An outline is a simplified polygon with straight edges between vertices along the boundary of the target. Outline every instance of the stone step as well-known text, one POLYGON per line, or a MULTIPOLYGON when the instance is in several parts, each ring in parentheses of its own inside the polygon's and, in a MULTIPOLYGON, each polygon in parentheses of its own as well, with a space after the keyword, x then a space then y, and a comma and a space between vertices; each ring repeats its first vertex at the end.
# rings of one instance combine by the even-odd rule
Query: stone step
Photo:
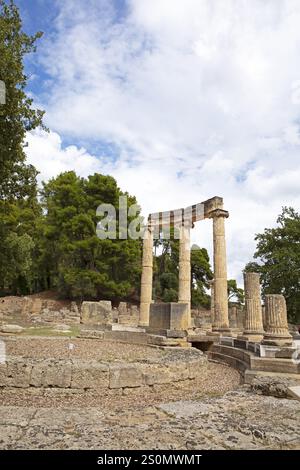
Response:
POLYGON ((245 362, 235 357, 224 354, 214 351, 209 351, 208 354, 208 358, 217 362, 225 363, 225 364, 230 366, 236 369, 242 373, 242 374, 247 370, 248 366, 245 362))
POLYGON ((191 345, 185 340, 187 339, 177 338, 168 338, 164 336, 155 335, 149 334, 148 337, 148 344, 157 345, 157 346, 180 347, 190 347, 191 345))
POLYGON ((214 344, 211 351, 221 354, 235 358, 247 364, 248 367, 250 367, 252 354, 250 352, 232 347, 218 344, 214 344))
POLYGON ((258 357, 251 357, 251 369, 262 371, 277 372, 283 372, 287 373, 300 374, 300 361, 298 360, 278 358, 258 357))

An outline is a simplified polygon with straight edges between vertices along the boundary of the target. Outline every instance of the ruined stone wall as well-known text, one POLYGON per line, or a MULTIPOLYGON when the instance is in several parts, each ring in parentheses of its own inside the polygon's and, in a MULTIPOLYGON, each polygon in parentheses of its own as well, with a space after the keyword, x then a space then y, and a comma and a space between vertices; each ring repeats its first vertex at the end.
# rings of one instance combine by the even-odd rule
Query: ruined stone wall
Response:
POLYGON ((137 306, 121 302, 118 308, 112 308, 111 301, 98 301, 88 302, 86 301, 81 304, 74 302, 61 300, 47 297, 41 293, 41 295, 25 296, 9 296, 0 298, 0 321, 12 321, 19 324, 28 323, 57 323, 76 324, 80 323, 87 324, 92 324, 100 326, 108 326, 114 323, 118 323, 131 326, 137 326, 139 321, 139 310, 137 306))
POLYGON ((95 360, 63 359, 58 360, 50 359, 29 359, 17 357, 10 357, 6 363, 0 365, 0 387, 25 388, 49 388, 83 390, 91 389, 101 393, 106 389, 116 390, 150 386, 157 384, 168 384, 181 381, 194 379, 202 374, 204 369, 207 365, 207 359, 201 351, 196 350, 191 353, 184 352, 181 358, 176 359, 168 357, 161 362, 153 363, 101 363, 95 360))
POLYGON ((80 312, 77 304, 74 302, 48 298, 45 295, 41 294, 41 296, 36 295, 30 296, 24 296, 20 297, 16 296, 9 296, 0 298, 0 319, 3 320, 8 321, 12 320, 18 323, 29 322, 45 323, 49 322, 78 323, 80 322, 80 312))

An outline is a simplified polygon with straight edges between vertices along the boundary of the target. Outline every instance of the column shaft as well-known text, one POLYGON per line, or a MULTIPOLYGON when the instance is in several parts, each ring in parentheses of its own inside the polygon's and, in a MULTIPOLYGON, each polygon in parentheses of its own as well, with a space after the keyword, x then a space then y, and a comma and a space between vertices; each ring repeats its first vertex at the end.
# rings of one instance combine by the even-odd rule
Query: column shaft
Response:
POLYGON ((213 326, 214 324, 215 317, 214 304, 214 280, 212 280, 210 281, 211 299, 211 309, 210 307, 211 313, 211 322, 213 326))
POLYGON ((149 316, 150 306, 152 299, 152 292, 153 270, 153 232, 151 228, 148 228, 145 233, 143 241, 143 249, 142 268, 141 283, 140 306, 140 311, 139 326, 149 326, 149 316))
POLYGON ((278 346, 291 345, 292 343, 292 337, 288 330, 287 314, 286 305, 285 299, 283 295, 271 294, 265 296, 265 305, 266 325, 266 329, 263 340, 263 344, 278 345, 278 346))
POLYGON ((225 226, 224 221, 225 217, 228 217, 228 212, 218 209, 212 212, 213 222, 213 240, 214 262, 214 311, 215 315, 213 331, 229 332, 228 307, 227 280, 226 244, 225 239, 225 226))
POLYGON ((188 305, 187 316, 188 314, 188 325, 191 326, 191 263, 190 240, 190 226, 182 225, 180 228, 179 265, 179 279, 178 302, 181 303, 187 303, 188 305))
POLYGON ((245 272, 244 275, 245 304, 245 326, 242 338, 251 341, 258 342, 262 340, 264 332, 263 330, 262 313, 260 290, 260 275, 257 273, 245 272))

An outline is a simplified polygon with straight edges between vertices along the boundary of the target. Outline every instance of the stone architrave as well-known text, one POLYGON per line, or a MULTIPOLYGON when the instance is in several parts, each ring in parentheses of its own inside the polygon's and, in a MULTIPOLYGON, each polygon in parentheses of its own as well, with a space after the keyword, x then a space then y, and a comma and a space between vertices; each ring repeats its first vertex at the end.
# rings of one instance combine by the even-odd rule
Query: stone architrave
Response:
POLYGON ((244 275, 245 304, 245 327, 241 338, 246 340, 256 342, 260 342, 263 338, 264 333, 262 317, 261 297, 260 292, 260 277, 259 273, 251 272, 245 272, 244 275))
POLYGON ((289 332, 288 328, 287 315, 286 304, 285 299, 283 295, 275 294, 270 294, 265 296, 265 305, 266 327, 265 333, 263 339, 262 344, 280 346, 290 346, 292 343, 292 337, 289 332))
POLYGON ((180 230, 179 251, 179 282, 178 299, 178 303, 188 304, 187 313, 187 318, 189 328, 191 323, 191 262, 190 239, 190 226, 191 225, 187 224, 182 226, 178 229, 180 230))
POLYGON ((149 326, 149 317, 150 305, 152 301, 153 262, 153 229, 149 226, 144 234, 143 245, 142 272, 141 281, 140 308, 139 326, 149 326))

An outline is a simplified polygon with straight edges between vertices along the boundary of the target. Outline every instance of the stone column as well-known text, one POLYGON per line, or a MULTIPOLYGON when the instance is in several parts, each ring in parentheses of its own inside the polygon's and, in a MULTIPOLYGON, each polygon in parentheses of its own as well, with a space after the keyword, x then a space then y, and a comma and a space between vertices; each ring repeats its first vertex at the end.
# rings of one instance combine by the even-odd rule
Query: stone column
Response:
POLYGON ((141 286, 140 303, 140 307, 139 326, 149 326, 149 317, 150 305, 152 301, 152 292, 153 270, 153 231, 149 226, 145 233, 143 241, 143 250, 142 267, 141 286))
POLYGON ((216 209, 210 213, 210 218, 213 218, 213 241, 214 263, 214 305, 215 319, 213 329, 214 331, 226 334, 230 334, 228 314, 227 274, 226 248, 225 235, 225 228, 224 219, 229 216, 228 212, 222 209, 216 209))
POLYGON ((212 328, 214 324, 215 315, 214 310, 214 280, 210 280, 209 283, 211 295, 210 313, 210 318, 209 331, 212 331, 212 328))
POLYGON ((266 329, 262 343, 263 344, 274 345, 279 346, 292 345, 292 337, 288 330, 287 314, 286 305, 285 299, 283 295, 271 294, 265 296, 266 329))
POLYGON ((245 306, 245 325, 243 333, 241 337, 243 339, 255 342, 260 342, 263 338, 264 332, 263 328, 262 315, 261 299, 260 290, 260 276, 258 273, 250 272, 245 272, 244 275, 245 306))
POLYGON ((190 260, 191 256, 190 247, 190 224, 185 224, 180 227, 179 242, 179 279, 178 302, 181 303, 187 303, 188 305, 187 316, 188 314, 188 324, 190 328, 191 322, 191 262, 190 260))

